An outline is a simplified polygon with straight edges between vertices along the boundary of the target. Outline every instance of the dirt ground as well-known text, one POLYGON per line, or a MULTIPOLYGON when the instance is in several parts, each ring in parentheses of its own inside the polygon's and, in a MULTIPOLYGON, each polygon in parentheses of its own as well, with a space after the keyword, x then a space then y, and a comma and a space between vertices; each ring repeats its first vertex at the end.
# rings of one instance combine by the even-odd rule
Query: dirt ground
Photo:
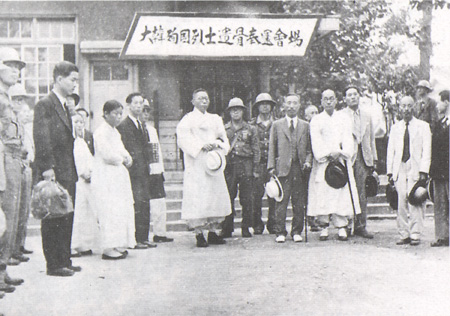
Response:
POLYGON ((285 244, 275 244, 273 235, 266 234, 247 239, 241 239, 239 230, 225 245, 195 248, 193 232, 171 233, 176 242, 169 244, 160 244, 157 249, 141 250, 131 250, 128 259, 115 262, 101 260, 99 255, 74 259, 74 264, 83 266, 83 271, 70 278, 59 278, 46 276, 39 236, 29 237, 27 246, 35 250, 30 262, 16 267, 7 268, 11 275, 25 278, 25 283, 0 301, 0 311, 7 315, 173 315, 287 315, 409 315, 450 315, 450 248, 430 248, 429 244, 433 239, 433 220, 429 218, 425 221, 426 229, 422 244, 416 247, 394 245, 397 238, 395 220, 369 221, 368 229, 376 235, 372 241, 353 236, 346 242, 338 241, 333 231, 329 241, 319 242, 319 233, 310 233, 308 243, 293 243, 289 237, 285 244))

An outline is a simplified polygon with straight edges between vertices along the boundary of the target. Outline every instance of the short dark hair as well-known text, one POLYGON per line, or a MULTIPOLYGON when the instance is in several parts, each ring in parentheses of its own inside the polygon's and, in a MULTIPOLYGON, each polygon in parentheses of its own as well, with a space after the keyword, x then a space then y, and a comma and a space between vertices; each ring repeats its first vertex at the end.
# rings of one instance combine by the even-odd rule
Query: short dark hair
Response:
POLYGON ((284 98, 285 101, 286 99, 286 98, 290 96, 294 96, 298 98, 299 102, 301 101, 301 98, 299 94, 294 93, 291 93, 287 94, 284 98))
POLYGON ((192 94, 192 98, 194 98, 195 95, 200 92, 204 92, 208 94, 207 90, 206 90, 202 88, 197 88, 199 89, 194 90, 192 94))
POLYGON ((55 82, 57 78, 56 77, 61 76, 65 78, 69 76, 73 72, 79 72, 78 67, 74 64, 70 62, 66 61, 62 61, 58 63, 54 66, 53 73, 53 78, 55 82))
POLYGON ((361 94, 359 88, 355 85, 349 85, 345 87, 343 91, 343 95, 346 96, 346 92, 351 89, 355 89, 360 96, 361 94))
POLYGON ((123 105, 119 102, 116 100, 109 100, 107 101, 106 101, 103 107, 103 115, 108 114, 115 110, 119 108, 123 108, 123 105))
POLYGON ((450 101, 450 91, 448 90, 442 90, 439 94, 440 97, 442 102, 449 101, 450 101))
POLYGON ((139 92, 135 92, 130 94, 129 94, 126 99, 126 103, 129 104, 131 103, 134 97, 139 96, 143 97, 143 95, 139 92))
POLYGON ((77 108, 76 111, 77 112, 81 113, 82 112, 86 113, 87 117, 89 117, 89 112, 84 108, 77 108))

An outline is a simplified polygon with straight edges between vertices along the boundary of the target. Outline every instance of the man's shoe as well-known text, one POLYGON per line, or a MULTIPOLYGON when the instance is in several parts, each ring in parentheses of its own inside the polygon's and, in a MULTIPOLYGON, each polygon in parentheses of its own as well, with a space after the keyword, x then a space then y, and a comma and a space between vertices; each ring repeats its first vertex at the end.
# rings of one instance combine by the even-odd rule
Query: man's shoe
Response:
POLYGON ((102 259, 105 260, 116 260, 125 259, 127 256, 127 254, 123 253, 119 256, 111 256, 104 254, 102 254, 102 259))
POLYGON ((293 236, 293 241, 296 242, 302 242, 303 240, 304 239, 300 236, 302 235, 296 234, 294 235, 293 236))
POLYGON ((311 226, 310 229, 311 232, 319 232, 321 230, 320 227, 316 226, 311 226))
POLYGON ((261 229, 261 227, 254 228, 253 231, 254 235, 259 235, 263 234, 264 229, 264 225, 261 229))
POLYGON ((420 244, 420 239, 411 239, 411 243, 410 241, 411 246, 416 246, 420 244))
POLYGON ((80 256, 88 256, 93 255, 93 254, 92 250, 88 250, 86 251, 81 251, 78 253, 82 255, 80 256))
POLYGON ((82 268, 79 266, 74 266, 73 265, 66 267, 66 268, 75 272, 81 272, 82 268))
POLYGON ((347 232, 346 228, 339 228, 338 233, 338 239, 342 241, 347 241, 348 239, 347 232))
POLYGON ((174 240, 173 238, 169 238, 165 236, 160 236, 154 235, 153 237, 153 241, 156 242, 173 242, 174 240))
POLYGON ((16 286, 21 285, 24 281, 24 279, 18 278, 13 278, 8 275, 6 275, 4 281, 6 284, 16 286))
POLYGON ((363 229, 355 230, 354 234, 367 239, 372 239, 374 238, 373 234, 370 234, 365 228, 363 229))
POLYGON ((208 244, 204 237, 205 236, 201 233, 200 233, 196 235, 196 241, 197 239, 196 246, 199 247, 208 247, 208 244))
POLYGON ((286 238, 285 237, 284 235, 280 235, 276 237, 275 241, 278 243, 284 243, 286 238))
POLYGON ((208 244, 212 244, 219 245, 227 243, 225 242, 227 241, 223 239, 223 237, 217 235, 216 233, 212 232, 208 232, 207 242, 208 244))
POLYGON ((149 241, 145 241, 141 243, 147 246, 147 248, 156 248, 157 246, 156 244, 149 241))
POLYGON ((32 250, 28 250, 22 246, 21 248, 20 246, 20 251, 24 254, 32 254, 33 252, 32 250))
POLYGON ((16 254, 18 255, 13 255, 12 258, 13 258, 20 261, 21 262, 27 262, 31 259, 29 257, 25 256, 22 254, 16 254))
POLYGON ((328 234, 328 227, 324 227, 326 228, 323 228, 320 234, 319 239, 321 241, 325 241, 327 240, 329 235, 328 234))
POLYGON ((4 283, 2 284, 0 284, 0 291, 2 291, 6 293, 11 293, 15 291, 15 287, 11 285, 4 283))
POLYGON ((78 252, 76 251, 70 254, 71 259, 72 258, 75 258, 82 257, 82 256, 81 252, 78 252))
POLYGON ((411 242, 411 240, 408 236, 407 238, 401 239, 395 243, 397 244, 395 245, 401 245, 410 244, 411 242))
POLYGON ((449 245, 449 240, 447 239, 440 239, 436 240, 437 241, 431 243, 430 246, 433 247, 448 247, 449 245))
POLYGON ((228 231, 221 231, 221 233, 219 235, 223 238, 231 238, 232 236, 232 232, 228 231))
POLYGON ((20 264, 22 262, 14 258, 10 258, 7 262, 7 265, 12 266, 16 266, 20 264))
POLYGON ((137 243, 135 247, 133 248, 136 249, 146 249, 149 247, 145 244, 143 243, 137 243))
POLYGON ((241 229, 242 233, 242 237, 244 238, 248 238, 252 237, 252 234, 250 233, 248 228, 243 228, 241 229))
POLYGON ((56 276, 67 277, 72 276, 76 273, 75 272, 67 268, 58 268, 60 269, 47 270, 47 275, 52 276, 56 276))

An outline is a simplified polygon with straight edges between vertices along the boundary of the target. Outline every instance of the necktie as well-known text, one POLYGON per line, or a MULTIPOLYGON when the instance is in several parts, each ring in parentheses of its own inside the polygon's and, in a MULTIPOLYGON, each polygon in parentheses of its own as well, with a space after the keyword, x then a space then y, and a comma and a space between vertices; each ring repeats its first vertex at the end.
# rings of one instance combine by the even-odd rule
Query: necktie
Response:
POLYGON ((291 122, 290 126, 290 131, 291 135, 294 133, 295 129, 294 124, 294 120, 293 119, 289 121, 291 122))
POLYGON ((72 129, 72 120, 70 111, 66 103, 64 103, 64 106, 63 104, 66 113, 66 117, 67 116, 70 128, 72 129))
POLYGON ((409 160, 410 156, 410 141, 409 132, 408 128, 409 122, 406 122, 406 125, 404 137, 404 145, 402 158, 402 162, 406 162, 409 160))
POLYGON ((353 116, 353 133, 355 137, 358 144, 361 142, 360 127, 361 129, 360 125, 361 125, 359 113, 358 111, 354 111, 353 116))

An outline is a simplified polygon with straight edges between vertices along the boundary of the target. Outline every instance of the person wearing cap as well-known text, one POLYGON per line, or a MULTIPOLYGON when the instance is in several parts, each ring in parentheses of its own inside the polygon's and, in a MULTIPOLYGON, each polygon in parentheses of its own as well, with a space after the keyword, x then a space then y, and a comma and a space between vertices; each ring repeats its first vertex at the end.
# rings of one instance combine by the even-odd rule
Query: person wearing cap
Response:
POLYGON ((147 147, 150 164, 150 200, 151 220, 153 223, 153 242, 171 242, 175 239, 167 237, 166 220, 167 207, 166 206, 166 193, 164 187, 164 165, 162 152, 157 131, 154 126, 152 111, 148 100, 144 99, 144 106, 141 118, 146 127, 148 134, 148 142, 147 147))
POLYGON ((117 129, 121 135, 123 143, 126 149, 130 154, 133 160, 132 166, 128 169, 132 186, 134 201, 135 214, 136 244, 135 249, 144 249, 157 247, 157 245, 149 241, 150 221, 150 184, 149 159, 147 150, 148 134, 144 124, 140 121, 140 117, 143 111, 143 103, 144 99, 141 93, 135 92, 127 96, 126 101, 129 112, 129 114, 119 125, 117 129))
POLYGON ((27 103, 28 95, 24 87, 20 84, 15 84, 9 88, 8 93, 10 97, 13 111, 17 119, 23 127, 23 145, 27 153, 24 159, 23 183, 21 193, 21 203, 19 207, 19 214, 17 234, 13 252, 13 257, 27 261, 27 257, 24 257, 20 254, 29 254, 33 252, 24 248, 25 244, 28 220, 30 212, 30 205, 32 185, 32 173, 31 166, 34 160, 34 147, 32 135, 32 116, 30 116, 31 109, 27 103))
POLYGON ((314 158, 312 170, 309 180, 308 203, 308 215, 315 216, 318 223, 323 228, 320 234, 320 240, 325 241, 329 235, 330 214, 332 225, 338 229, 338 239, 344 241, 348 238, 346 228, 348 224, 348 218, 360 213, 360 208, 356 186, 352 168, 351 161, 354 149, 351 122, 347 116, 341 111, 335 111, 337 100, 334 90, 328 89, 323 91, 322 96, 322 105, 325 111, 313 117, 310 124, 312 150, 314 158), (346 178, 350 179, 350 189, 348 181, 343 187, 337 188, 333 187, 326 181, 325 174, 327 168, 331 162, 339 162, 347 166, 346 170, 347 174, 346 178))
POLYGON ((286 116, 274 122, 270 133, 268 163, 267 168, 270 174, 278 177, 282 185, 284 196, 281 202, 276 203, 275 211, 276 221, 275 226, 276 242, 281 243, 285 242, 287 233, 286 228, 286 219, 287 207, 290 199, 292 201, 293 215, 291 233, 294 242, 300 242, 303 240, 301 236, 304 226, 304 221, 307 193, 307 185, 308 177, 312 164, 312 159, 309 124, 297 117, 300 107, 300 96, 296 94, 290 94, 285 97, 283 106, 286 116))
POLYGON ((427 122, 430 126, 431 130, 433 130, 434 125, 437 120, 437 112, 436 105, 437 105, 436 101, 429 96, 429 94, 433 89, 430 83, 426 80, 420 80, 417 85, 416 94, 416 102, 415 102, 413 115, 418 119, 427 122))
MULTIPOLYGON (((262 202, 264 194, 264 184, 269 180, 269 176, 267 170, 268 151, 269 147, 270 130, 273 122, 273 118, 272 111, 276 103, 268 93, 260 93, 256 98, 253 108, 256 110, 257 114, 256 118, 249 123, 256 128, 258 133, 260 151, 261 155, 259 166, 259 177, 254 179, 253 194, 253 229, 255 234, 262 234, 264 230, 264 223, 262 220, 262 202)), ((268 220, 266 226, 268 232, 272 234, 274 233, 275 212, 275 200, 271 198, 268 198, 268 220)))
POLYGON ((387 156, 387 175, 390 183, 394 183, 398 194, 398 204, 397 225, 399 234, 401 239, 396 243, 399 245, 407 244, 416 245, 420 244, 420 239, 423 229, 423 219, 425 207, 425 200, 418 205, 412 204, 408 198, 412 189, 418 181, 424 182, 427 178, 430 168, 431 156, 431 133, 428 123, 417 119, 413 116, 414 106, 414 99, 410 96, 405 96, 400 101, 400 105, 399 109, 402 113, 403 119, 392 126, 389 138, 387 156))
POLYGON ((197 247, 206 247, 210 244, 224 244, 225 240, 216 233, 220 224, 231 212, 231 203, 223 171, 224 162, 220 159, 228 153, 230 146, 221 116, 207 112, 210 102, 207 91, 203 89, 198 89, 193 92, 192 98, 193 110, 185 115, 178 124, 176 130, 177 142, 184 154, 184 160, 185 166, 183 186, 182 218, 188 222, 189 227, 195 231, 197 243, 197 247), (215 173, 208 172, 209 160, 206 159, 214 153, 220 154, 215 156, 222 162, 217 167, 215 173), (208 241, 204 238, 203 230, 208 230, 208 241))
POLYGON ((357 215, 354 225, 354 234, 364 238, 372 239, 373 235, 367 231, 366 227, 367 219, 367 196, 365 190, 365 178, 375 170, 377 162, 377 155, 375 139, 375 133, 371 116, 367 109, 360 106, 360 94, 358 88, 352 85, 346 87, 344 91, 344 100, 347 106, 342 111, 349 118, 352 125, 352 130, 354 142, 354 150, 352 160, 352 165, 358 193, 361 213, 357 215))
POLYGON ((223 223, 221 235, 224 237, 231 237, 234 227, 234 215, 235 217, 234 202, 239 188, 239 199, 242 206, 242 220, 241 225, 242 237, 252 237, 249 229, 252 225, 252 201, 253 179, 259 177, 260 150, 257 129, 244 120, 244 116, 247 110, 243 102, 240 98, 232 98, 229 102, 227 110, 232 120, 225 125, 225 128, 228 139, 231 141, 230 150, 227 156, 227 164, 225 170, 225 178, 227 183, 232 209, 232 214, 226 217, 223 223))
MULTIPOLYGON (((38 101, 34 109, 33 134, 35 149, 35 159, 33 167, 33 182, 37 183, 44 179, 54 179, 66 189, 75 203, 76 184, 78 177, 76 170, 73 151, 74 147, 74 140, 71 114, 66 104, 66 97, 73 93, 78 84, 78 67, 69 61, 62 61, 55 65, 53 72, 54 88, 47 96, 38 101)), ((70 212, 58 218, 44 218, 41 222, 41 230, 43 250, 47 265, 47 275, 64 277, 73 276, 75 272, 81 271, 81 267, 73 266, 70 258, 71 252, 71 239, 74 213, 70 212)))
POLYGON ((435 236, 436 240, 430 244, 432 247, 449 246, 449 141, 449 131, 450 119, 448 113, 450 98, 449 90, 444 90, 439 93, 440 97, 440 101, 437 105, 438 115, 438 119, 432 132, 432 148, 430 172, 430 176, 432 179, 434 206, 435 236))
POLYGON ((30 259, 24 256, 20 249, 15 249, 17 234, 20 209, 22 187, 25 181, 24 174, 24 159, 27 153, 23 143, 24 135, 23 125, 18 121, 17 116, 18 110, 10 101, 8 93, 9 88, 18 82, 21 69, 25 68, 25 63, 21 61, 16 50, 9 47, 2 47, 0 51, 0 113, 2 126, 2 130, 0 135, 2 146, 2 161, 0 173, 1 178, 0 182, 3 193, 1 197, 2 208, 6 218, 7 227, 6 231, 0 239, 0 291, 9 292, 14 291, 14 285, 20 285, 25 280, 18 278, 11 278, 6 271, 6 265, 16 265, 23 261, 27 261, 30 259))

